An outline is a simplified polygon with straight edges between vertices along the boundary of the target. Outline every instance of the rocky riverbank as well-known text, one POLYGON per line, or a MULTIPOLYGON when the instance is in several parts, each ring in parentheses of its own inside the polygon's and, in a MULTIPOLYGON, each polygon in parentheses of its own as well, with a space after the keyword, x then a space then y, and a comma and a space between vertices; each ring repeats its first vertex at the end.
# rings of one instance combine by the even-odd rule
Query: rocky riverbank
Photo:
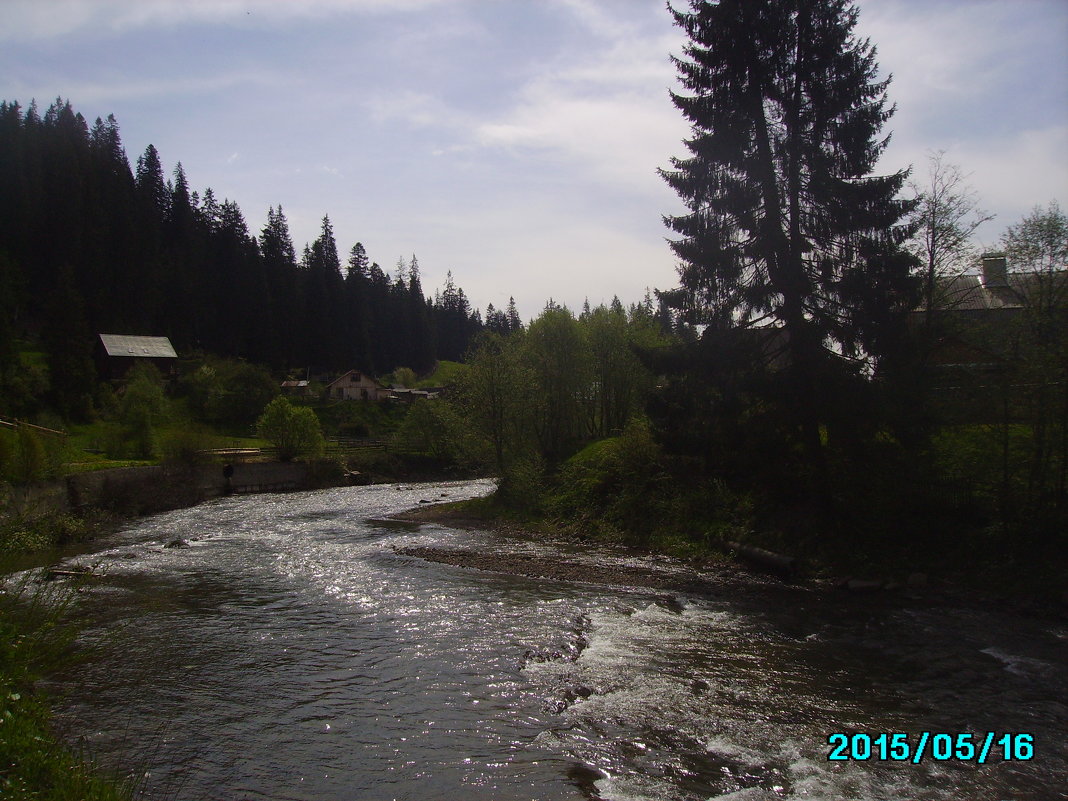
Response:
MULTIPOLYGON (((446 564, 502 573, 555 580, 648 588, 699 595, 716 595, 722 592, 727 584, 739 583, 741 569, 731 563, 709 563, 691 564, 678 560, 670 560, 663 569, 617 563, 592 564, 587 560, 571 559, 559 552, 550 557, 533 554, 433 547, 396 548, 397 553, 446 564)), ((530 540, 546 540, 545 535, 536 534, 512 522, 474 516, 464 509, 448 503, 424 506, 395 515, 394 519, 410 522, 437 523, 459 529, 489 531, 503 537, 530 540)), ((562 545, 573 538, 560 537, 562 545)))
MULTIPOLYGON (((564 547, 551 557, 520 553, 432 547, 399 548, 396 552, 430 561, 494 572, 555 580, 658 589, 667 592, 711 596, 750 591, 760 586, 764 592, 777 585, 783 588, 802 587, 867 605, 948 606, 978 609, 1060 621, 1068 620, 1068 593, 1059 601, 1025 596, 1005 596, 966 587, 934 577, 896 582, 837 576, 775 578, 740 555, 740 561, 688 561, 666 558, 662 569, 614 563, 592 564, 589 560, 569 559, 564 547)), ((582 541, 565 534, 554 536, 530 530, 512 521, 480 516, 452 503, 433 503, 394 515, 394 519, 420 523, 437 523, 458 529, 490 531, 502 537, 555 543, 566 546, 582 541)))

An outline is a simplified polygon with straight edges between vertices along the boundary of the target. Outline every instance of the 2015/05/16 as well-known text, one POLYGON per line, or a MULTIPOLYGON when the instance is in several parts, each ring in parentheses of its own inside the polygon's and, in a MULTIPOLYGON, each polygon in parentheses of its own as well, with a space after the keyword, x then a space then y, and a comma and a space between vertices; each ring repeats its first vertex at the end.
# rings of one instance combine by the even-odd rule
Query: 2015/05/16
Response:
POLYGON ((999 737, 995 732, 987 732, 982 740, 970 733, 934 733, 925 731, 920 733, 916 745, 907 733, 881 733, 874 736, 864 733, 853 734, 835 733, 828 736, 828 744, 832 746, 827 758, 831 761, 865 761, 870 760, 910 762, 918 765, 926 756, 939 761, 955 760, 965 762, 974 760, 983 765, 990 758, 1000 754, 1004 761, 1016 760, 1021 761, 1032 760, 1034 753, 1034 737, 1027 733, 1005 733, 999 737))

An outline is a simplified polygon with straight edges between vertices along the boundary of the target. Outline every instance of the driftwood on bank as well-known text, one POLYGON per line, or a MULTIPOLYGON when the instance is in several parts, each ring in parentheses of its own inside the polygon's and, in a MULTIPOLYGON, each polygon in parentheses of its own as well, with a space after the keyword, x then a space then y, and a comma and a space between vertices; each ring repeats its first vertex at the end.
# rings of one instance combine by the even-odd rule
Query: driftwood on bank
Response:
POLYGON ((797 562, 796 558, 775 553, 759 547, 745 545, 735 541, 727 541, 726 543, 736 554, 739 559, 755 567, 783 578, 793 578, 797 571, 797 562))
POLYGON ((73 577, 84 578, 98 576, 90 568, 74 569, 68 569, 48 568, 43 580, 50 581, 60 578, 69 578, 73 577))

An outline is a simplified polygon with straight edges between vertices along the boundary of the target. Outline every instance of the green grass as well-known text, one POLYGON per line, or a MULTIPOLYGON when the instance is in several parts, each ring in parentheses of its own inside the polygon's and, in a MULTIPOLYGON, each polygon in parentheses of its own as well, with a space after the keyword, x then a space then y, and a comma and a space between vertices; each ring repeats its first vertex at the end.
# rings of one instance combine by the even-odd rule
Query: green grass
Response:
POLYGON ((436 364, 433 372, 419 380, 416 384, 416 388, 436 387, 447 386, 456 382, 460 376, 466 371, 467 365, 457 362, 444 360, 440 360, 436 364))
POLYGON ((109 459, 105 457, 91 454, 85 454, 85 460, 66 463, 62 466, 64 475, 71 475, 118 468, 149 466, 158 463, 153 460, 121 459, 109 459))
POLYGON ((14 515, 0 518, 0 560, 7 554, 15 554, 49 550, 64 544, 91 538, 98 529, 99 521, 92 517, 87 518, 66 514, 48 514, 30 518, 14 515))
POLYGON ((21 350, 18 355, 21 363, 23 367, 47 370, 47 354, 43 351, 21 350))
POLYGON ((48 700, 34 688, 37 682, 71 659, 71 645, 78 629, 63 620, 70 604, 70 591, 32 589, 28 580, 17 590, 0 595, 0 797, 10 801, 118 801, 132 797, 132 791, 121 782, 105 775, 57 739, 51 728, 48 700))
POLYGON ((267 448, 271 445, 265 440, 256 436, 228 432, 198 423, 193 423, 183 419, 174 419, 155 427, 156 440, 160 443, 156 459, 112 458, 105 454, 110 437, 114 438, 115 424, 103 421, 70 426, 68 461, 64 466, 64 473, 77 473, 111 468, 157 464, 166 454, 168 442, 176 438, 195 437, 198 449, 240 448, 267 448))
POLYGON ((384 439, 397 430, 407 412, 407 407, 399 404, 358 401, 335 401, 318 404, 311 404, 323 427, 323 432, 326 437, 361 438, 384 439))

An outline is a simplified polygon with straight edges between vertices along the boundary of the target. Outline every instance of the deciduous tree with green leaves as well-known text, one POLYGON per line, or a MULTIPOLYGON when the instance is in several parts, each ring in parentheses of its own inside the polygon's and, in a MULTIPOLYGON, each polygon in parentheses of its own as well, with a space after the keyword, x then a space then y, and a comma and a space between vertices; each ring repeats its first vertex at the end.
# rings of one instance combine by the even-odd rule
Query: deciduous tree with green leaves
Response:
POLYGON ((272 444, 277 450, 279 459, 283 461, 290 461, 299 456, 311 457, 321 455, 325 445, 320 423, 312 408, 294 406, 284 397, 278 396, 269 403, 257 423, 258 435, 272 444))
POLYGON ((1068 217, 1054 200, 1044 209, 1038 205, 1018 223, 1009 227, 1001 240, 1009 264, 1016 270, 1028 273, 1025 280, 1030 286, 1017 333, 1019 354, 1013 363, 1014 380, 1019 396, 1017 415, 1027 424, 1030 443, 1026 502, 1021 505, 1032 513, 1043 514, 1061 530, 1068 515, 1068 217))

